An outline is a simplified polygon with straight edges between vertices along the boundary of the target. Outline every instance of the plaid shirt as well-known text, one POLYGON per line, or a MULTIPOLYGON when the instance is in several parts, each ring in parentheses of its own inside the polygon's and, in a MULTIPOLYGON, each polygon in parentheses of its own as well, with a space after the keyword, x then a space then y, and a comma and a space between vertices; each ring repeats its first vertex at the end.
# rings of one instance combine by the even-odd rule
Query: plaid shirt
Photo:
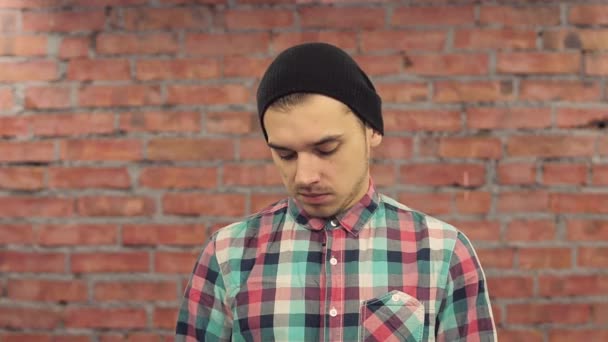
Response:
POLYGON ((176 341, 475 341, 493 341, 497 339, 484 274, 470 241, 453 226, 413 210, 377 192, 371 179, 369 189, 363 198, 350 209, 330 220, 307 217, 293 198, 287 198, 244 220, 220 229, 207 241, 195 266, 180 309, 176 329, 176 341))

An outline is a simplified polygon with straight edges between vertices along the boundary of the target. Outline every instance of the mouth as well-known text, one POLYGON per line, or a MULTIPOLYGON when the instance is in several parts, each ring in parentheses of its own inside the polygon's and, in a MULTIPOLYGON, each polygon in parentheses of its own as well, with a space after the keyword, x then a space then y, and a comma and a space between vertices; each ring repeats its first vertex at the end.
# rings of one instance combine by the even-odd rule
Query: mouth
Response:
POLYGON ((305 202, 307 203, 314 204, 320 204, 328 201, 331 195, 328 193, 299 193, 300 198, 305 202))

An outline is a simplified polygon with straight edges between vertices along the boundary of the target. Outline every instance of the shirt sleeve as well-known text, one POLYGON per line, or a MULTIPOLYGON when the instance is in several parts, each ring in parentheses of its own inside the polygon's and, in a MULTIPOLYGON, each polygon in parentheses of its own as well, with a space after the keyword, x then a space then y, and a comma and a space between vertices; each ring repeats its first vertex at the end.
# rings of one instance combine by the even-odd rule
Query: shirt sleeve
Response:
POLYGON ((474 250, 470 242, 462 233, 458 233, 458 237, 451 257, 445 295, 438 313, 436 326, 437 336, 437 341, 497 341, 495 325, 484 273, 474 250))
POLYGON ((191 342, 196 341, 229 341, 231 337, 232 319, 230 310, 225 303, 226 289, 224 281, 215 252, 215 240, 213 236, 205 245, 196 263, 185 290, 177 320, 175 341, 191 342))

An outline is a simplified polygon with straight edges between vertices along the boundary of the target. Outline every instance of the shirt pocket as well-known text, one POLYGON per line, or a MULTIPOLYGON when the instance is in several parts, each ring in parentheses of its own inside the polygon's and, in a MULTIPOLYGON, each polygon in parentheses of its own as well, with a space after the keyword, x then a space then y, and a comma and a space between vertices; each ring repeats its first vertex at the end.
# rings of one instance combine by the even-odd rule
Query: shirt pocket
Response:
POLYGON ((383 295, 363 302, 360 308, 360 330, 359 341, 364 342, 382 341, 387 342, 391 341, 408 342, 422 341, 425 311, 423 305, 415 298, 401 291, 394 290, 383 295))

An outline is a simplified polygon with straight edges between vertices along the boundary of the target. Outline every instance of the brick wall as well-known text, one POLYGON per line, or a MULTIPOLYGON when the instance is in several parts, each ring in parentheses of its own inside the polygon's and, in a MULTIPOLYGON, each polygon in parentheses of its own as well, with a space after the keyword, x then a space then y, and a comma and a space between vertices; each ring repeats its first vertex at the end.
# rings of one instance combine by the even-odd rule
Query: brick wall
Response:
POLYGON ((259 76, 276 53, 294 43, 312 40, 328 41, 349 50, 372 76, 384 100, 386 138, 374 155, 373 174, 381 190, 411 206, 448 220, 470 235, 486 269, 501 341, 608 341, 608 113, 606 79, 608 72, 608 5, 550 1, 510 2, 437 1, 371 2, 216 0, 0 0, 0 341, 150 341, 162 336, 171 341, 178 301, 201 245, 214 229, 258 209, 284 194, 256 121, 254 95, 259 76))

